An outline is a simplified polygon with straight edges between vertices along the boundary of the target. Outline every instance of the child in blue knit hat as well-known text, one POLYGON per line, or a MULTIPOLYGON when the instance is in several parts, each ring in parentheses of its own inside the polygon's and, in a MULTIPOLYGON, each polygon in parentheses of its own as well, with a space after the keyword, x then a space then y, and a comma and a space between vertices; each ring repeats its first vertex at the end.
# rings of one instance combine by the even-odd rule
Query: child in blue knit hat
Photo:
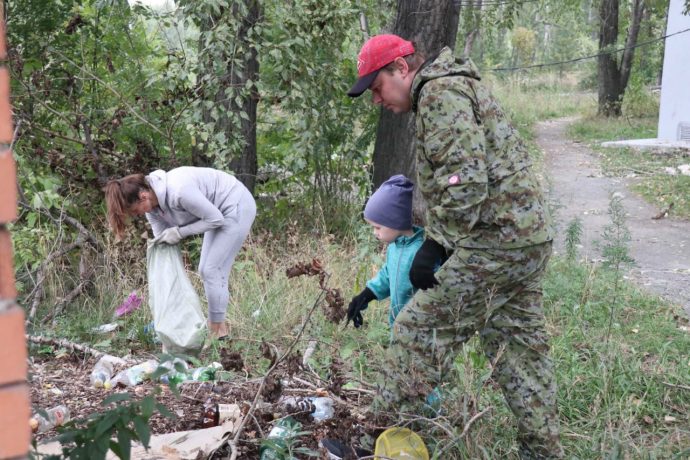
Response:
POLYGON ((395 175, 383 183, 370 197, 364 209, 364 217, 367 223, 372 226, 375 238, 388 244, 385 263, 374 278, 368 280, 364 289, 352 299, 348 307, 347 322, 352 321, 356 329, 363 324, 362 311, 366 309, 371 301, 375 299, 380 301, 390 297, 389 324, 392 326, 397 316, 415 292, 410 280, 409 273, 414 257, 424 241, 424 229, 412 225, 412 201, 414 185, 409 179, 402 175, 395 175))

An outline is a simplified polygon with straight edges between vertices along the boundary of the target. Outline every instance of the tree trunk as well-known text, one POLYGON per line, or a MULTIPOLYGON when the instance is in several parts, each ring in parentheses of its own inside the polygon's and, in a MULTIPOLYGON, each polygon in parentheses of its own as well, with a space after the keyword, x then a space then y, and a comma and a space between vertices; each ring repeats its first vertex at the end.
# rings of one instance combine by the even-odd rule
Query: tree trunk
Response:
MULTIPOLYGON (((259 94, 256 85, 259 73, 259 63, 256 48, 247 44, 249 50, 244 56, 244 65, 242 71, 230 72, 230 87, 244 87, 249 79, 254 82, 247 97, 242 98, 242 104, 236 104, 234 98, 230 102, 232 111, 236 114, 245 113, 248 118, 240 117, 240 135, 244 142, 241 154, 234 157, 230 164, 230 168, 235 172, 237 178, 252 192, 255 186, 258 167, 256 145, 257 106, 259 101, 259 94)), ((238 34, 238 40, 247 43, 248 33, 261 18, 262 12, 259 0, 243 0, 247 7, 248 13, 238 34)), ((226 138, 233 134, 226 131, 226 138)))
POLYGON ((641 23, 645 10, 644 0, 635 0, 633 4, 633 8, 631 16, 631 21, 626 41, 626 49, 623 53, 620 69, 620 86, 622 89, 622 93, 624 93, 628 83, 632 66, 635 49, 634 47, 637 43, 641 27, 641 23))
POLYGON ((619 0, 602 0, 600 6, 599 52, 603 53, 598 58, 598 114, 606 116, 621 116, 622 90, 620 86, 620 74, 615 53, 606 53, 614 48, 617 40, 618 32, 619 0))
MULTIPOLYGON (((249 41, 249 33, 256 23, 261 20, 262 12, 259 0, 241 0, 232 3, 230 13, 236 18, 242 17, 236 35, 235 48, 242 51, 236 53, 229 47, 222 57, 227 64, 226 73, 219 77, 219 83, 214 94, 202 94, 204 100, 212 100, 216 108, 221 107, 220 118, 214 119, 211 115, 211 109, 203 109, 202 118, 205 123, 215 123, 217 132, 222 132, 227 140, 240 139, 241 149, 235 153, 227 165, 218 165, 230 169, 241 182, 252 192, 256 183, 256 176, 258 167, 256 148, 256 121, 259 96, 254 82, 247 94, 241 94, 249 81, 256 82, 259 74, 259 64, 256 48, 249 41), (241 101, 236 101, 239 94, 241 101)), ((215 163, 213 153, 195 146, 192 153, 193 164, 197 166, 211 166, 215 163)), ((218 17, 210 17, 202 22, 202 32, 206 26, 210 30, 213 25, 223 20, 223 14, 229 14, 222 10, 218 17)), ((209 72, 213 72, 215 62, 207 62, 206 67, 209 72)), ((200 37, 199 49, 201 54, 204 45, 200 37)))
MULTIPOLYGON (((428 57, 439 52, 445 45, 454 48, 457 32, 461 2, 457 0, 398 0, 397 15, 393 32, 398 35, 415 43, 416 50, 428 57)), ((415 130, 414 113, 409 113, 396 115, 382 108, 377 131, 373 160, 373 184, 375 188, 394 174, 403 174, 416 181, 415 148, 415 130)), ((415 215, 419 218, 423 212, 419 193, 415 192, 415 215)))
MULTIPOLYGON (((624 50, 619 65, 615 54, 602 54, 598 59, 598 75, 599 85, 598 114, 606 116, 620 116, 622 113, 621 106, 630 75, 634 56, 635 47, 637 43, 645 8, 644 0, 634 0, 632 6, 631 17, 624 50)), ((600 53, 614 50, 618 33, 619 0, 602 0, 600 11, 600 34, 599 49, 600 53)))

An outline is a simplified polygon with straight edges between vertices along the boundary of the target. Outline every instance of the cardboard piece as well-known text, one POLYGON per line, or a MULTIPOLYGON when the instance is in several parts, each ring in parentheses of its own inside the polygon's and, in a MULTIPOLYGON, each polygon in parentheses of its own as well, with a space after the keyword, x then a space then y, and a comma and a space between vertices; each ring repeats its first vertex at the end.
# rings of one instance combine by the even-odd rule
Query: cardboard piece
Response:
MULTIPOLYGON (((223 424, 212 428, 164 434, 151 437, 148 452, 141 444, 136 443, 132 446, 131 459, 150 460, 192 460, 198 458, 205 458, 218 448, 232 435, 237 431, 241 422, 242 416, 238 406, 236 417, 227 419, 223 424), (202 457, 198 457, 201 452, 202 457)), ((38 452, 42 455, 61 454, 61 448, 59 442, 51 442, 51 443, 39 445, 38 452)), ((109 451, 106 460, 117 460, 118 458, 113 452, 109 451)))

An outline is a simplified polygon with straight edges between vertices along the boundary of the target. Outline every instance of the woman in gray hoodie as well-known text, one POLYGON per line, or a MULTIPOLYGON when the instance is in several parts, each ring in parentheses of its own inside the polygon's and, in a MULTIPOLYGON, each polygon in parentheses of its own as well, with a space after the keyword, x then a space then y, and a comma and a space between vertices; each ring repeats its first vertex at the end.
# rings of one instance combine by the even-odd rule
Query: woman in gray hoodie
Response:
POLYGON ((212 337, 221 338, 228 335, 225 316, 229 299, 228 279, 233 262, 249 232, 256 214, 255 200, 245 186, 232 175, 211 168, 181 167, 169 171, 157 170, 147 175, 135 174, 111 181, 104 187, 109 222, 118 239, 123 236, 128 217, 145 214, 158 241, 170 244, 177 244, 184 238, 193 235, 204 234, 199 265, 199 272, 204 284, 209 309, 209 327, 212 337))

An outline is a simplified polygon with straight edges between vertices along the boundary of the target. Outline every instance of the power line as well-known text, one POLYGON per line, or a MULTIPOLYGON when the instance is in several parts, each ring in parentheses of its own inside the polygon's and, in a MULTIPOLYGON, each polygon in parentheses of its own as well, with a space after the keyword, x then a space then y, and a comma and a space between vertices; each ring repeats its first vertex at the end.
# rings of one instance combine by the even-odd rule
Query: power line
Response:
POLYGON ((538 64, 520 67, 512 67, 484 69, 490 71, 512 71, 544 67, 567 64, 581 61, 596 58, 600 56, 618 53, 629 49, 633 49, 651 44, 660 41, 664 40, 670 37, 684 33, 689 32, 690 28, 681 30, 674 33, 642 42, 630 47, 625 47, 609 51, 596 54, 562 61, 538 64))
MULTIPOLYGON (((498 6, 508 4, 512 4, 516 3, 516 6, 521 6, 528 3, 533 3, 538 2, 543 0, 483 0, 481 6, 481 7, 488 6, 498 6)), ((463 7, 474 7, 478 6, 475 1, 471 0, 462 0, 459 4, 463 7)))

